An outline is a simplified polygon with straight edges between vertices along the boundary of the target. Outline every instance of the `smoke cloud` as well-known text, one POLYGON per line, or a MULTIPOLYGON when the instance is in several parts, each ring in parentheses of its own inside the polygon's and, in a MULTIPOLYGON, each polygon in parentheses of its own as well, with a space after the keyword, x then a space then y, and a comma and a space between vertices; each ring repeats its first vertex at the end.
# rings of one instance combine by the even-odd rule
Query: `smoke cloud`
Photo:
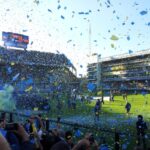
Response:
POLYGON ((15 100, 14 100, 12 95, 14 90, 13 86, 9 85, 4 85, 3 89, 1 90, 0 91, 0 110, 4 110, 13 111, 15 108, 16 110, 15 100))

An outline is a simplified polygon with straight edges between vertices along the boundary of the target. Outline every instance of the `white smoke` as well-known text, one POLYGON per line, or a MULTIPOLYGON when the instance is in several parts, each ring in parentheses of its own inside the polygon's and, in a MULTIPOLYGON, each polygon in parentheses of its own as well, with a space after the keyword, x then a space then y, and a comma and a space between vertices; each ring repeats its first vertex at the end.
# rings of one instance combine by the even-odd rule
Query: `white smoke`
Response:
POLYGON ((13 111, 16 107, 15 102, 12 96, 14 90, 13 86, 9 85, 5 85, 1 91, 0 89, 0 110, 4 110, 13 111))

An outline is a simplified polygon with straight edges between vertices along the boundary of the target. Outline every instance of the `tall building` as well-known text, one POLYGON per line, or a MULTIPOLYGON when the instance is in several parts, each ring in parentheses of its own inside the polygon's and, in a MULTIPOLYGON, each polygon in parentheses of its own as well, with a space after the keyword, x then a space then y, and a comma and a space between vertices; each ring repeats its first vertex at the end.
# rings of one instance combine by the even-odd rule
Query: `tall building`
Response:
POLYGON ((149 50, 145 50, 136 52, 131 54, 127 54, 110 57, 106 58, 102 58, 99 62, 88 64, 88 70, 87 68, 88 76, 88 81, 93 83, 97 85, 97 88, 101 89, 101 87, 106 95, 111 91, 115 93, 125 93, 123 92, 132 93, 143 93, 150 91, 150 48, 149 50))

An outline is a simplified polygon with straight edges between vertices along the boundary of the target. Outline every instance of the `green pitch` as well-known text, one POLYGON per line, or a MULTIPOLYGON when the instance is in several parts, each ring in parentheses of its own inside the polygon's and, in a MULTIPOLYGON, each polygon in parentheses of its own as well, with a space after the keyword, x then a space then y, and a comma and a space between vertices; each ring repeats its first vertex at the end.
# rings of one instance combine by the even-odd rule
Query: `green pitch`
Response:
MULTIPOLYGON (((144 96, 142 95, 128 95, 127 100, 127 101, 131 103, 131 107, 130 116, 136 116, 139 114, 143 115, 145 119, 150 119, 150 93, 148 96, 148 94, 144 96)), ((121 96, 115 96, 114 98, 114 102, 106 101, 105 102, 102 106, 101 116, 102 114, 110 116, 119 115, 125 115, 126 117, 126 112, 125 107, 126 101, 122 99, 124 98, 121 96)), ((96 101, 91 101, 93 102, 89 103, 86 101, 84 103, 78 102, 77 101, 76 110, 71 109, 69 110, 68 111, 68 107, 64 99, 62 104, 63 108, 61 111, 61 115, 64 116, 81 115, 92 115, 92 111, 94 107, 96 101)), ((51 115, 52 114, 54 113, 52 112, 56 112, 55 107, 53 107, 51 115)), ((55 105, 55 102, 53 102, 53 105, 55 105)))

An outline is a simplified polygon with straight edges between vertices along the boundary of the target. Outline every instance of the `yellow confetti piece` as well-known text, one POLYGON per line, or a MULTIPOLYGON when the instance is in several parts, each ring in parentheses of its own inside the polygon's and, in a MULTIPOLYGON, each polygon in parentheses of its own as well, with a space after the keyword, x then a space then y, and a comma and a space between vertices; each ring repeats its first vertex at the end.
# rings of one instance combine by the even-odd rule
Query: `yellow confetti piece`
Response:
POLYGON ((28 92, 32 90, 34 88, 32 86, 28 87, 25 91, 26 92, 28 92))
POLYGON ((115 40, 113 41, 119 40, 119 38, 117 36, 113 35, 111 36, 111 40, 115 40))
POLYGON ((53 84, 56 86, 59 84, 56 82, 53 84))
POLYGON ((34 107, 34 111, 38 111, 38 107, 34 107))
POLYGON ((15 63, 13 62, 11 62, 11 66, 15 65, 15 63))
POLYGON ((114 44, 111 44, 111 48, 114 48, 114 44))

